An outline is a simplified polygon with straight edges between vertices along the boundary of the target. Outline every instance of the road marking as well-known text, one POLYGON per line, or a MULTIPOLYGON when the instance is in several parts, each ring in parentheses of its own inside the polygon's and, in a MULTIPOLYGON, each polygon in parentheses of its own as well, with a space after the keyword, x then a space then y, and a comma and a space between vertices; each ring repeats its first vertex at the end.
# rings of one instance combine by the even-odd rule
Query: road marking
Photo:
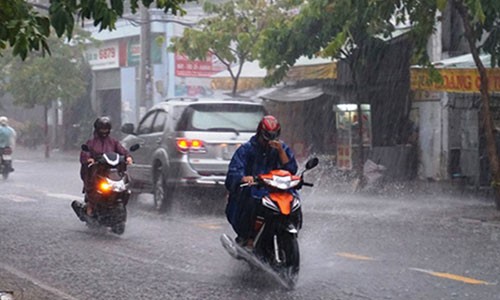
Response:
POLYGON ((35 278, 13 267, 4 264, 0 262, 0 268, 5 270, 13 274, 18 277, 28 281, 32 283, 42 289, 54 294, 60 298, 64 299, 73 300, 78 300, 78 299, 55 288, 45 284, 41 282, 35 278))
POLYGON ((73 200, 82 198, 81 196, 77 196, 69 194, 50 193, 46 193, 47 196, 57 198, 69 200, 73 200))
POLYGON ((222 226, 215 224, 210 224, 204 223, 206 224, 198 224, 198 226, 204 228, 208 229, 212 229, 216 230, 222 228, 222 226))
POLYGON ((447 273, 437 272, 431 271, 433 270, 428 270, 416 268, 410 268, 410 270, 412 270, 428 274, 437 277, 449 279, 466 283, 470 284, 481 285, 495 285, 495 284, 484 281, 458 275, 447 273))
POLYGON ((14 202, 21 203, 33 203, 38 201, 35 199, 21 196, 12 194, 6 194, 8 195, 2 196, 2 198, 6 198, 14 202))
MULTIPOLYGON (((144 265, 147 264, 156 265, 154 266, 160 265, 168 269, 173 271, 182 272, 188 274, 201 274, 199 270, 190 270, 186 267, 175 266, 171 264, 169 264, 164 261, 159 261, 158 259, 154 259, 154 260, 143 257, 128 254, 123 252, 117 251, 113 251, 106 249, 101 249, 102 252, 110 254, 114 256, 120 256, 140 263, 144 265)), ((206 274, 210 274, 209 270, 206 274)))
POLYGON ((339 252, 341 253, 334 253, 338 256, 339 256, 352 259, 359 260, 365 260, 372 261, 376 259, 366 256, 365 256, 349 253, 343 252, 339 252))

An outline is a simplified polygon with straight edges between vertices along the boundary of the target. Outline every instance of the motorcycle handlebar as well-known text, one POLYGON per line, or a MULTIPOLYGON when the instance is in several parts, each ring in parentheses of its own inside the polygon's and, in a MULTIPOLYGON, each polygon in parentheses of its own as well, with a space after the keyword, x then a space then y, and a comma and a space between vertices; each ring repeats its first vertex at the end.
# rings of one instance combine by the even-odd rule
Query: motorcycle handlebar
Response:
MULTIPOLYGON (((251 186, 259 185, 260 184, 260 180, 257 180, 257 177, 253 183, 244 183, 240 184, 240 187, 244 187, 251 186)), ((304 181, 299 185, 303 186, 314 187, 314 184, 312 183, 304 182, 304 181)))

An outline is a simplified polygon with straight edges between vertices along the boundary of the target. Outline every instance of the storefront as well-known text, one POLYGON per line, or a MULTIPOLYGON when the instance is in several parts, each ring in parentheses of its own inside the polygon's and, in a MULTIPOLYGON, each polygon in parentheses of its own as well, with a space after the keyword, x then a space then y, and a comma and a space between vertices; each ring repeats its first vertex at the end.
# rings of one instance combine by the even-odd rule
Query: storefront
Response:
POLYGON ((334 108, 336 119, 337 141, 337 167, 341 170, 352 170, 355 165, 354 161, 361 158, 360 153, 360 144, 362 145, 363 157, 366 158, 372 146, 371 121, 371 113, 369 104, 361 104, 362 121, 360 124, 358 116, 359 112, 357 104, 336 104, 334 108), (362 143, 359 143, 361 135, 362 143))
MULTIPOLYGON (((480 83, 479 74, 470 54, 434 63, 443 80, 439 83, 430 83, 428 79, 428 71, 414 66, 411 71, 411 85, 413 101, 413 110, 416 121, 419 126, 420 176, 426 178, 439 179, 449 179, 455 176, 461 176, 467 178, 468 183, 475 186, 482 186, 489 185, 489 164, 485 149, 486 145, 481 124, 482 119, 479 89, 480 83)), ((495 127, 500 129, 500 98, 498 94, 500 90, 500 68, 487 69, 489 81, 489 90, 491 94, 491 111, 495 127)), ((481 56, 484 66, 489 66, 489 56, 481 56)))

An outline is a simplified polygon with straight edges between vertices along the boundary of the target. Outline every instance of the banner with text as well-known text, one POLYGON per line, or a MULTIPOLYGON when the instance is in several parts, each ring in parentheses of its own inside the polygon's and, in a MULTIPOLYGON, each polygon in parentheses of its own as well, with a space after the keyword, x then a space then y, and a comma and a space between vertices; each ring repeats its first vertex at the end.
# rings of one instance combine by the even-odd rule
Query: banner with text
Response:
MULTIPOLYGON (((429 82, 428 70, 424 69, 411 69, 411 89, 414 91, 422 90, 429 91, 450 92, 459 93, 478 93, 480 86, 480 77, 477 69, 438 69, 438 71, 441 75, 443 79, 442 83, 429 82)), ((500 68, 495 68, 493 69, 487 69, 489 88, 489 92, 500 92, 500 68)))
POLYGON ((175 53, 175 75, 179 77, 209 77, 214 74, 227 69, 225 65, 220 62, 215 56, 207 56, 207 59, 202 61, 198 60, 191 60, 186 56, 175 53))
POLYGON ((107 43, 97 48, 91 48, 87 49, 85 54, 88 62, 93 70, 99 70, 115 68, 119 68, 119 50, 118 43, 113 42, 111 43, 107 43))

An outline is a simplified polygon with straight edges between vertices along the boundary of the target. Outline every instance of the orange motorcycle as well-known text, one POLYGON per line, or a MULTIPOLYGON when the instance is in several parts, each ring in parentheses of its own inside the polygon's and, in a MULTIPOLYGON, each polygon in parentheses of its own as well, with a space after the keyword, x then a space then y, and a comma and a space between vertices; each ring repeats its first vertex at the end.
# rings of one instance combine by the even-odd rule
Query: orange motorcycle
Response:
MULTIPOLYGON (((294 175, 285 170, 273 170, 267 174, 256 176, 254 185, 266 191, 261 198, 257 207, 257 215, 254 228, 256 233, 253 243, 253 251, 242 248, 224 233, 221 237, 221 241, 225 249, 235 258, 242 258, 252 265, 257 267, 270 274, 287 288, 293 288, 297 282, 300 265, 300 257, 298 239, 298 233, 302 226, 302 220, 301 201, 298 192, 303 186, 314 186, 304 181, 304 172, 317 166, 318 158, 312 158, 306 163, 305 170, 299 175, 294 175)), ((247 186, 246 183, 240 186, 247 186)))

